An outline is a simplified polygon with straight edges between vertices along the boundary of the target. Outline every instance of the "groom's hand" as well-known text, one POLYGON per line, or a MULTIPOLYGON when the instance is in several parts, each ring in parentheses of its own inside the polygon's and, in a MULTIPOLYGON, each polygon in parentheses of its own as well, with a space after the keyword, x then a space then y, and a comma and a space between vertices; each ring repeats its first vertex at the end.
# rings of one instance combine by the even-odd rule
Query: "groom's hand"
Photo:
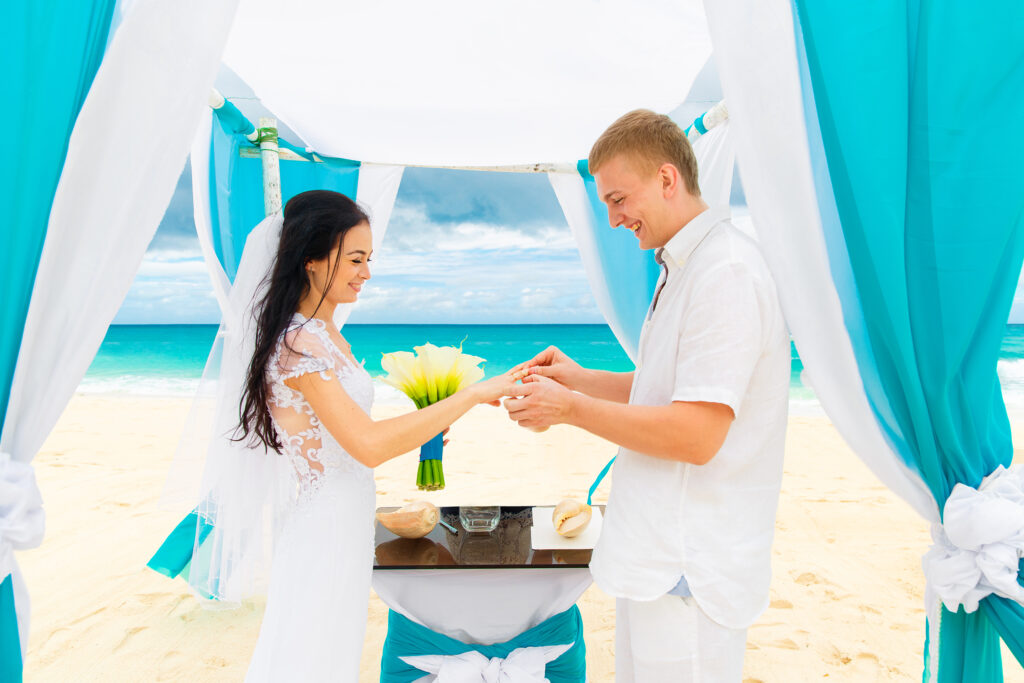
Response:
POLYGON ((583 368, 555 346, 550 346, 531 360, 521 364, 513 369, 529 376, 541 376, 555 381, 570 389, 575 389, 583 368))
POLYGON ((514 397, 505 399, 504 405, 511 419, 517 422, 520 426, 540 431, 552 425, 566 422, 571 414, 576 395, 561 384, 538 374, 531 374, 523 379, 522 385, 514 387, 508 395, 514 397))

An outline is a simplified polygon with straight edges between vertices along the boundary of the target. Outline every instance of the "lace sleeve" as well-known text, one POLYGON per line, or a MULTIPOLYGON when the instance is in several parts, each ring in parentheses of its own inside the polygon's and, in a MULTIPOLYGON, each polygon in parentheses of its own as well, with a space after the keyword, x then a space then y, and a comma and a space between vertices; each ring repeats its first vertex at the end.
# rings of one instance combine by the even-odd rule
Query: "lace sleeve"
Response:
POLYGON ((333 357, 319 336, 312 331, 300 327, 286 333, 279 343, 276 356, 273 360, 271 371, 273 379, 282 382, 289 379, 312 373, 318 373, 325 381, 331 378, 330 373, 336 369, 333 357))

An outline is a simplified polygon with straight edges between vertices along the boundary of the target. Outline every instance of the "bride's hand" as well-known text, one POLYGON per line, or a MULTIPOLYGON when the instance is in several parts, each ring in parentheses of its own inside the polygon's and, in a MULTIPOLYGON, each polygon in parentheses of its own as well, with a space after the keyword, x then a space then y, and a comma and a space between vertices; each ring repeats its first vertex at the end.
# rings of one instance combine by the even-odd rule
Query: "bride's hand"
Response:
POLYGON ((501 406, 501 398, 507 395, 518 380, 524 375, 520 372, 514 372, 510 370, 506 372, 476 383, 466 389, 472 391, 477 402, 497 406, 501 406))

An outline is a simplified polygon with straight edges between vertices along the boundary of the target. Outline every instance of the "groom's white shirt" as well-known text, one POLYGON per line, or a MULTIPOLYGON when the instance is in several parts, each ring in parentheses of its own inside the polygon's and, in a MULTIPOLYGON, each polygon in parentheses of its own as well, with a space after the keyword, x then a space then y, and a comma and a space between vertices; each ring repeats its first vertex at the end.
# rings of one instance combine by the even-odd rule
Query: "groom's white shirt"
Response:
POLYGON ((756 243, 730 224, 728 209, 710 209, 695 217, 658 252, 666 266, 660 295, 642 330, 630 404, 665 405, 677 400, 726 403, 736 414, 722 447, 708 464, 696 465, 656 458, 623 448, 619 451, 602 532, 590 568, 598 585, 609 595, 643 601, 662 597, 684 576, 695 601, 710 618, 728 628, 746 628, 767 608, 773 528, 781 482, 790 372, 789 341, 774 282, 756 243))

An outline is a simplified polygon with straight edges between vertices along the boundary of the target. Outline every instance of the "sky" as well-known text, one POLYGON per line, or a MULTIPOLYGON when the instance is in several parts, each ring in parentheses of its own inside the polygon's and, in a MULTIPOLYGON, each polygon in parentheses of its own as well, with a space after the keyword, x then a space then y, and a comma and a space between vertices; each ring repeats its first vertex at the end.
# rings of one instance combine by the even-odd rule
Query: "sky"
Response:
MULTIPOLYGON (((545 174, 494 173, 407 168, 383 244, 371 265, 372 277, 350 319, 350 323, 468 323, 473 324, 602 323, 572 236, 545 174)), ((220 314, 200 251, 192 214, 191 174, 186 166, 167 210, 122 307, 115 318, 114 324, 190 324, 219 322, 220 314)))

